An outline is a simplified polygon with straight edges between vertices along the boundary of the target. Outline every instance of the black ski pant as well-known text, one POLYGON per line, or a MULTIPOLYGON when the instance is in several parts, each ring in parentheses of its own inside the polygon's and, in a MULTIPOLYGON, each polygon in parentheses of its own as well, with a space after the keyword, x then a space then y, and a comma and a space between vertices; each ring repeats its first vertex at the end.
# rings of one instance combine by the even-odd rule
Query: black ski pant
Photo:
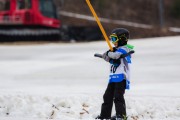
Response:
POLYGON ((101 113, 100 115, 104 118, 110 118, 111 116, 112 108, 113 104, 113 100, 115 104, 116 115, 121 116, 123 119, 123 116, 126 116, 126 108, 124 96, 126 85, 126 80, 121 81, 123 82, 111 83, 109 83, 105 92, 104 97, 103 95, 104 103, 102 105, 101 109, 101 113))

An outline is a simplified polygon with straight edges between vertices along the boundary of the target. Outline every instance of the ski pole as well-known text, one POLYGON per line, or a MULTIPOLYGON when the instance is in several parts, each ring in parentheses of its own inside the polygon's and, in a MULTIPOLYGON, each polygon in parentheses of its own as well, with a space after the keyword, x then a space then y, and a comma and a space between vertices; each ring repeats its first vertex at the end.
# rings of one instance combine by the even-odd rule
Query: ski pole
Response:
POLYGON ((86 0, 86 2, 90 9, 94 17, 95 18, 98 25, 107 43, 111 51, 113 51, 113 49, 111 45, 108 37, 99 19, 94 9, 89 0, 86 0))

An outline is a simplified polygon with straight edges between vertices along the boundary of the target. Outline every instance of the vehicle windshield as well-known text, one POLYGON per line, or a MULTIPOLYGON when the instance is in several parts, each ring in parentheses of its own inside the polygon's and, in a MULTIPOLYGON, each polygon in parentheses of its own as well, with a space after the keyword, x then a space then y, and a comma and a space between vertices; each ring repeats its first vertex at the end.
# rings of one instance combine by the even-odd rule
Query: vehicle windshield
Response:
POLYGON ((18 10, 23 9, 30 9, 32 4, 31 5, 31 0, 17 0, 17 9, 20 9, 18 10))
POLYGON ((56 8, 52 0, 40 0, 40 4, 39 8, 42 14, 47 17, 52 18, 57 18, 56 9, 56 8))
POLYGON ((0 0, 0 11, 6 11, 10 10, 10 0, 7 0, 3 1, 5 0, 0 0))

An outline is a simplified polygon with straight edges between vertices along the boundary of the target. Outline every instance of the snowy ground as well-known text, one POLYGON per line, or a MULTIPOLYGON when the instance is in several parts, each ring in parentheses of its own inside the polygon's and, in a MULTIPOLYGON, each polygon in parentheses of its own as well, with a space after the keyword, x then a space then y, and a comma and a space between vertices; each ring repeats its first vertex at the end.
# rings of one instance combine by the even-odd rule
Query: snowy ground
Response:
MULTIPOLYGON (((17 46, 7 45, 0 45, 0 120, 45 120, 49 119, 64 120, 76 120, 80 119, 87 120, 91 120, 97 116, 100 112, 100 107, 102 102, 102 98, 108 82, 109 64, 100 59, 92 57, 94 53, 101 53, 107 50, 107 44, 104 42, 91 42, 89 43, 55 44, 33 45, 21 45, 17 46)), ((128 120, 145 120, 149 119, 156 120, 180 120, 180 51, 179 47, 180 43, 180 37, 167 37, 165 38, 157 38, 142 40, 142 39, 130 41, 130 44, 135 45, 135 49, 136 53, 133 56, 133 61, 131 81, 131 90, 127 91, 125 96, 127 108, 128 120)), ((115 112, 113 108, 113 115, 115 112)))

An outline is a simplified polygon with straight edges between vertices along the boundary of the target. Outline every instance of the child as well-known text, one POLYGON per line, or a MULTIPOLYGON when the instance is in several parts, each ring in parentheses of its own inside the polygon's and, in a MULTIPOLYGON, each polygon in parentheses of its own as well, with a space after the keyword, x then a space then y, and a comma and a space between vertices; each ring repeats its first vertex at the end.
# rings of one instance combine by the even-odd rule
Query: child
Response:
POLYGON ((118 28, 113 30, 110 36, 111 41, 114 45, 113 51, 108 51, 103 54, 102 58, 106 61, 110 63, 110 68, 109 83, 105 92, 104 97, 103 95, 104 102, 102 105, 101 110, 101 114, 95 119, 101 119, 101 120, 105 119, 118 120, 125 120, 127 119, 126 114, 126 108, 125 101, 124 97, 125 89, 129 89, 129 83, 130 85, 129 78, 129 66, 131 63, 131 56, 129 55, 123 58, 122 59, 122 55, 124 55, 130 52, 132 50, 128 47, 127 43, 129 38, 129 31, 126 29, 122 28, 118 28), (113 105, 113 100, 115 104, 116 115, 115 116, 111 118, 112 107, 113 105))

